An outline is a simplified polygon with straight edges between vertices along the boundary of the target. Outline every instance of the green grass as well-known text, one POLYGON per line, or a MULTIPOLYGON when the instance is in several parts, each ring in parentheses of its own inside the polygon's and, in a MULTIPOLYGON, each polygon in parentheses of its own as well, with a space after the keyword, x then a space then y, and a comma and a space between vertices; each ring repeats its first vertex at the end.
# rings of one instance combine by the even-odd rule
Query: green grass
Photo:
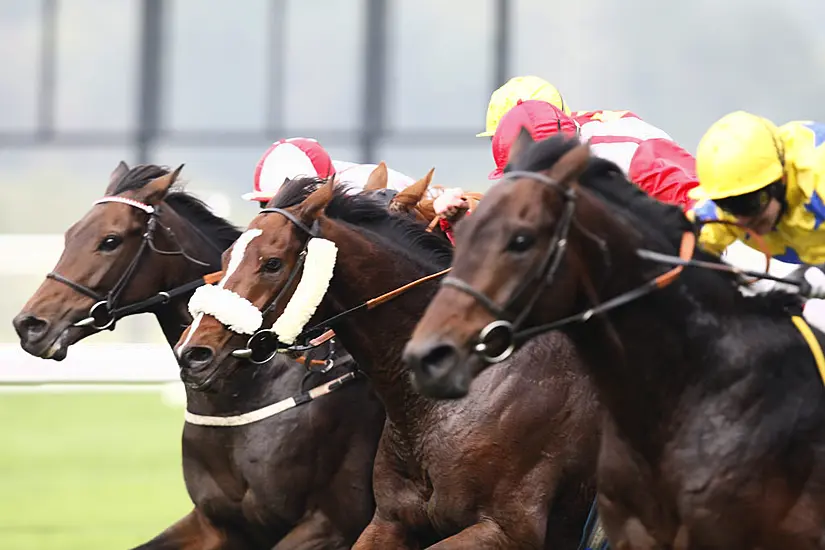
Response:
POLYGON ((180 452, 180 436, 183 423, 181 408, 173 408, 164 404, 159 393, 112 393, 29 394, 0 394, 0 550, 24 550, 125 549, 147 541, 188 512, 192 507, 182 480, 180 452))

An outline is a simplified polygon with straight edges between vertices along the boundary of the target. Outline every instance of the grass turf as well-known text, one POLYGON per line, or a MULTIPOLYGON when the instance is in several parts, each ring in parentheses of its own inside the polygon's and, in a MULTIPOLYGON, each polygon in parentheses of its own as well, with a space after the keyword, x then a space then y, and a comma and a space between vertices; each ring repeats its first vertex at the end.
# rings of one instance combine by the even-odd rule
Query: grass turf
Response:
POLYGON ((182 480, 180 453, 180 436, 183 423, 182 409, 164 405, 159 392, 143 393, 36 393, 0 395, 0 523, 0 546, 3 550, 82 549, 125 549, 147 541, 188 512, 192 507, 182 480))

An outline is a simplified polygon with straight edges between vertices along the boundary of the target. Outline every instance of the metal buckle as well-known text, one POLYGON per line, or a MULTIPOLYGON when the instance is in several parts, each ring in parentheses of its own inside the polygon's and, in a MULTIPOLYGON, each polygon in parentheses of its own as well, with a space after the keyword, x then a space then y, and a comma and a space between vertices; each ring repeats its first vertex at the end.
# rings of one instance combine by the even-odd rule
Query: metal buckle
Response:
POLYGON ((268 362, 277 354, 281 344, 275 332, 270 329, 266 329, 258 331, 249 338, 246 348, 233 351, 231 355, 234 357, 248 360, 254 364, 264 364, 268 362))
POLYGON ((99 301, 90 308, 88 317, 74 324, 75 327, 85 327, 90 326, 97 330, 103 330, 111 328, 114 328, 115 319, 111 310, 109 310, 107 301, 99 301))
POLYGON ((478 336, 478 341, 473 350, 483 359, 489 363, 498 363, 505 360, 511 356, 515 349, 514 332, 512 324, 508 321, 502 320, 496 320, 485 326, 480 332, 478 336), (493 339, 500 336, 495 331, 503 332, 507 345, 505 349, 497 355, 491 356, 488 352, 493 339))

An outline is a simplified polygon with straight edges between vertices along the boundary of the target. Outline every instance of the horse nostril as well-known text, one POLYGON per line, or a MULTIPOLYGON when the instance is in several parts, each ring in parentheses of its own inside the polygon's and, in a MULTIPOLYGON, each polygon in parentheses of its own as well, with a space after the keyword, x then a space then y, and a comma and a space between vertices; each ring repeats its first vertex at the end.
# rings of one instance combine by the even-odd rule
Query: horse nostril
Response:
POLYGON ((404 358, 409 367, 430 378, 441 378, 452 368, 457 364, 459 355, 458 351, 452 344, 442 343, 433 346, 418 350, 414 350, 410 349, 405 353, 404 358))
POLYGON ((458 358, 458 351, 453 345, 447 344, 441 344, 434 347, 423 356, 421 366, 427 373, 433 377, 438 377, 442 376, 454 366, 458 358))
POLYGON ((198 369, 209 365, 212 361, 214 357, 214 353, 210 348, 201 346, 194 346, 186 349, 181 357, 181 361, 184 367, 191 369, 198 369))
POLYGON ((14 318, 13 325, 19 337, 24 340, 29 341, 37 341, 46 335, 49 326, 49 322, 43 319, 30 315, 21 315, 14 318))

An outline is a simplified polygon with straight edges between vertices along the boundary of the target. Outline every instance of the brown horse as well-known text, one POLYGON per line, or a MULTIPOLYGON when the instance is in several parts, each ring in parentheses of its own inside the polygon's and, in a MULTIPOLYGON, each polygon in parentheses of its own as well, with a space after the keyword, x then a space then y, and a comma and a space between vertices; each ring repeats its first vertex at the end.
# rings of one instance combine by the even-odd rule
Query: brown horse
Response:
MULTIPOLYGON (((187 421, 183 428, 182 445, 184 478, 195 507, 191 512, 140 549, 272 549, 348 548, 371 519, 375 505, 371 487, 372 462, 385 415, 366 382, 353 383, 313 403, 281 412, 276 416, 240 426, 203 426, 187 421)), ((24 349, 34 355, 61 360, 71 344, 102 329, 125 315, 147 311, 155 314, 171 346, 175 343, 192 319, 186 305, 205 275, 220 269, 221 255, 241 233, 186 192, 169 190, 180 170, 171 172, 156 166, 139 166, 130 170, 123 162, 114 171, 103 202, 96 205, 66 233, 66 248, 54 270, 13 321, 24 349), (89 316, 90 308, 94 308, 94 324, 76 324, 89 316)), ((242 368, 212 385, 192 383, 197 377, 183 368, 189 411, 208 417, 238 415, 302 394, 303 389, 332 380, 350 371, 345 363, 326 372, 309 372, 294 361, 281 356, 255 369, 242 368)))
MULTIPOLYGON (((513 361, 522 364, 522 369, 492 368, 482 375, 472 393, 462 401, 435 401, 420 396, 413 388, 399 354, 435 287, 431 284, 421 284, 380 307, 363 306, 366 300, 448 267, 453 253, 450 243, 425 231, 425 225, 387 212, 379 202, 363 196, 347 196, 318 181, 294 182, 284 187, 265 210, 251 222, 243 248, 236 244, 224 262, 227 270, 234 270, 223 288, 232 292, 215 301, 215 309, 225 300, 233 305, 215 313, 219 317, 236 311, 235 325, 246 325, 245 314, 268 327, 294 304, 289 299, 307 279, 321 300, 315 320, 349 311, 332 324, 339 338, 370 379, 388 414, 376 461, 373 485, 377 508, 373 519, 354 547, 360 549, 471 549, 575 548, 594 492, 592 481, 598 442, 598 410, 567 340, 555 334, 526 347, 513 361), (317 241, 335 244, 338 251, 330 281, 305 268, 297 285, 293 282, 301 264, 329 267, 327 256, 316 262, 312 246, 317 241)), ((259 332, 249 341, 208 314, 198 326, 188 328, 176 350, 189 368, 197 371, 247 369, 236 357, 254 353, 259 332)))
MULTIPOLYGON (((784 293, 744 298, 731 274, 699 269, 673 270, 644 258, 657 258, 642 249, 672 256, 689 251, 695 230, 678 208, 657 202, 632 185, 613 163, 591 157, 586 146, 556 138, 534 144, 524 131, 513 154, 511 173, 489 192, 472 216, 459 226, 455 267, 421 320, 404 354, 424 389, 461 393, 467 390, 463 382, 497 360, 490 356, 553 328, 569 333, 583 357, 607 412, 598 470, 599 510, 612 546, 618 549, 811 550, 825 548, 825 399, 812 352, 789 317, 788 310, 800 312, 798 298, 784 293)), ((698 258, 711 262, 720 261, 700 252, 698 258)))

